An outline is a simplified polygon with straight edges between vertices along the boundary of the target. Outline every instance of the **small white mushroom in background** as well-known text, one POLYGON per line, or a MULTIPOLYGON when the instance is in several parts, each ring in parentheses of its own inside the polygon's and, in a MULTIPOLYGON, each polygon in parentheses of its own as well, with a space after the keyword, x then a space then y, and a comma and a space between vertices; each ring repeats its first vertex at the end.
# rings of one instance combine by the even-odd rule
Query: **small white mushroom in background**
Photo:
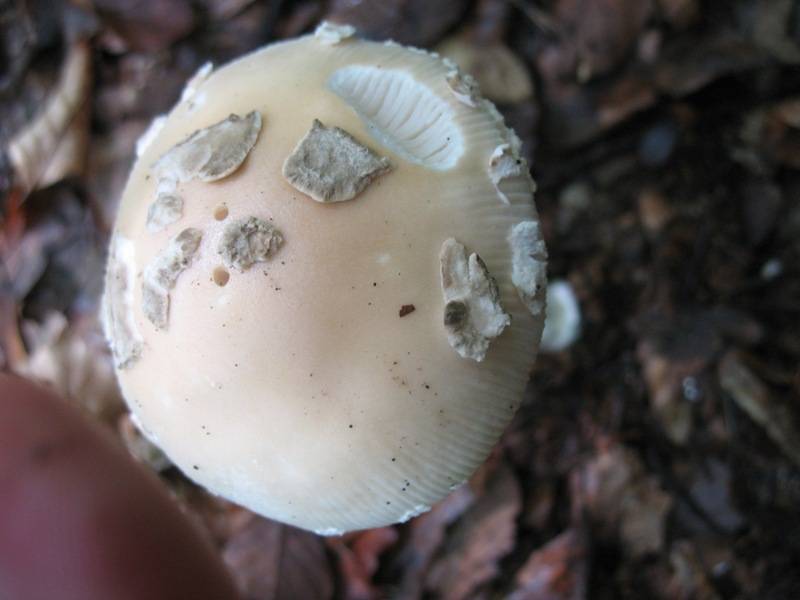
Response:
POLYGON ((579 338, 581 330, 581 311, 576 297, 571 285, 567 281, 557 280, 551 282, 547 287, 547 304, 545 326, 542 337, 540 347, 543 352, 559 352, 569 347, 579 338))
POLYGON ((520 403, 543 329, 546 251, 540 237, 531 179, 516 136, 472 82, 432 53, 357 39, 349 26, 323 25, 312 35, 264 48, 214 71, 201 69, 176 107, 145 135, 120 205, 107 270, 104 319, 120 385, 135 422, 178 468, 200 485, 265 516, 327 535, 403 521, 423 512, 468 478, 487 456, 520 403))

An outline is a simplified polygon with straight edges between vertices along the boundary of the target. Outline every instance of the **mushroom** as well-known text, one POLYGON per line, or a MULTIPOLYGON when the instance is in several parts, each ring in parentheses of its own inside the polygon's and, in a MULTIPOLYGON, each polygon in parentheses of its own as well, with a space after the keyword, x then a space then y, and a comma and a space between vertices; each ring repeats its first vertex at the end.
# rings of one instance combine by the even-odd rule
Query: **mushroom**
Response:
POLYGON ((199 73, 178 105, 148 133, 123 194, 109 252, 103 316, 123 395, 143 432, 193 481, 262 515, 327 535, 404 521, 422 512, 466 480, 482 462, 517 409, 537 350, 543 325, 545 253, 532 200, 533 186, 517 140, 493 105, 472 88, 465 97, 453 65, 428 52, 353 38, 351 29, 325 23, 317 34, 263 48, 218 70, 199 73))
POLYGON ((554 353, 562 351, 569 347, 580 337, 581 329, 581 310, 574 291, 570 283, 565 280, 553 280, 547 287, 546 297, 547 307, 547 316, 540 346, 542 352, 554 353))

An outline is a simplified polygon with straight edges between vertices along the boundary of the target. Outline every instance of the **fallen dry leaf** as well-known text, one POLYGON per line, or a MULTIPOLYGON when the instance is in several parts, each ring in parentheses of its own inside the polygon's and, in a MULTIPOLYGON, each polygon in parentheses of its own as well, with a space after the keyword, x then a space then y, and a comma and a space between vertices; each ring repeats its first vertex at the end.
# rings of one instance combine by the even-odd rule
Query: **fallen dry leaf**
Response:
POLYGON ((587 560, 588 549, 585 533, 573 528, 562 533, 531 554, 515 575, 513 592, 508 595, 507 600, 582 600, 586 597, 588 569, 587 560))
POLYGON ((700 7, 698 0, 657 0, 658 7, 661 13, 668 22, 674 26, 680 28, 687 28, 698 20, 701 15, 700 7))
POLYGON ((697 39, 685 38, 665 47, 660 60, 652 72, 653 80, 658 90, 675 97, 683 97, 697 91, 723 76, 742 71, 764 63, 765 54, 748 41, 737 35, 724 30, 717 34, 704 36, 697 39))
POLYGON ((780 61, 795 65, 800 63, 800 47, 793 35, 793 21, 797 8, 795 0, 762 0, 757 3, 753 23, 753 37, 756 43, 780 61))
POLYGON ((601 130, 607 130, 623 122, 634 115, 656 104, 657 96, 650 82, 635 72, 631 72, 626 76, 620 77, 617 81, 598 90, 594 97, 597 113, 597 123, 601 130))
POLYGON ((557 72, 560 67, 548 63, 557 59, 552 48, 543 50, 537 61, 543 74, 543 95, 547 108, 548 119, 543 120, 543 131, 548 142, 560 148, 579 146, 596 138, 609 129, 618 125, 640 112, 656 104, 657 95, 651 82, 633 69, 618 78, 594 82, 589 85, 581 84, 570 79, 563 79, 557 72))
POLYGON ((527 65, 501 41, 479 42, 469 35, 462 33, 446 38, 436 49, 441 55, 454 61, 461 69, 474 77, 479 85, 482 95, 494 102, 510 104, 522 102, 531 98, 534 90, 532 81, 527 65))
POLYGON ((648 390, 651 409, 671 441, 680 445, 686 444, 692 431, 692 405, 700 400, 702 392, 699 382, 701 376, 716 358, 723 344, 724 335, 735 336, 747 334, 736 330, 751 322, 747 318, 722 308, 710 309, 687 307, 673 313, 652 307, 639 320, 640 334, 637 350, 637 357, 641 365, 648 390))
POLYGON ((691 361, 674 361, 659 354, 646 339, 639 343, 637 352, 639 360, 642 364, 644 377, 648 387, 652 410, 668 438, 678 445, 686 445, 692 430, 692 408, 685 396, 684 383, 703 369, 708 364, 702 359, 691 361))
POLYGON ((130 413, 125 413, 119 417, 117 424, 117 431, 128 451, 137 461, 142 463, 155 472, 163 471, 170 467, 172 464, 161 449, 147 439, 136 425, 131 417, 130 413))
POLYGON ((459 519, 474 501, 475 497, 469 485, 462 485, 437 504, 429 511, 412 520, 407 526, 407 538, 403 546, 393 558, 389 569, 401 574, 400 582, 393 594, 394 600, 414 600, 422 596, 424 580, 434 555, 444 541, 446 528, 459 519))
MULTIPOLYGON (((221 65, 269 42, 274 40, 277 33, 275 20, 281 11, 281 5, 275 2, 253 2, 244 7, 241 11, 229 17, 217 19, 206 39, 210 52, 204 56, 205 61, 209 55, 216 57, 215 63, 221 65)), ((197 64, 195 70, 201 65, 197 64)))
POLYGON ((222 556, 232 573, 246 600, 295 600, 308 598, 324 600, 332 598, 334 589, 332 573, 322 540, 316 535, 263 518, 251 515, 244 526, 230 539, 223 549, 222 556))
POLYGON ((752 146, 770 161, 774 161, 795 169, 800 168, 800 98, 792 97, 767 107, 755 110, 746 118, 740 135, 747 144, 752 146))
POLYGON ((307 31, 314 29, 320 20, 320 16, 323 6, 315 1, 304 3, 300 3, 295 10, 285 17, 277 22, 274 33, 276 38, 281 39, 295 37, 307 31))
POLYGON ((743 182, 742 189, 742 210, 745 216, 746 230, 748 242, 754 246, 760 245, 772 235, 776 227, 782 209, 783 199, 781 188, 766 178, 752 177, 743 182))
POLYGON ((504 465, 495 470, 485 491, 456 524, 440 556, 432 566, 426 578, 426 588, 445 600, 458 600, 473 597, 477 588, 491 581, 499 572, 498 562, 512 550, 516 535, 516 519, 521 510, 522 500, 520 485, 510 468, 504 465))
POLYGON ((30 228, 25 228, 25 216, 21 216, 21 229, 8 235, 0 236, 0 241, 8 241, 2 245, 2 254, 4 271, 3 275, 5 291, 16 300, 21 300, 32 290, 46 269, 48 249, 64 236, 64 228, 53 222, 39 224, 30 228))
POLYGON ((554 13, 562 34, 560 44, 575 46, 575 71, 579 80, 584 81, 605 74, 615 67, 629 54, 649 17, 652 12, 653 6, 651 0, 559 0, 556 4, 554 13))
POLYGON ((227 19, 235 16, 247 8, 255 0, 201 0, 211 17, 215 19, 227 19))
MULTIPOLYGON (((764 63, 767 54, 739 35, 723 32, 710 36, 701 36, 697 39, 685 37, 664 45, 646 66, 633 60, 633 48, 627 48, 619 57, 620 61, 628 57, 628 65, 616 77, 605 77, 586 82, 594 73, 593 62, 583 63, 577 40, 564 33, 554 43, 546 44, 536 52, 535 59, 542 82, 542 94, 549 118, 543 122, 547 141, 559 147, 573 147, 583 144, 656 104, 661 94, 682 98, 703 88, 724 76, 743 71, 764 63)), ((607 1, 567 0, 574 11, 576 4, 603 5, 607 1)), ((568 23, 560 28, 567 32, 576 26, 568 23)), ((597 56, 606 56, 600 44, 597 56)))
POLYGON ((536 482, 535 488, 526 496, 526 500, 522 522, 527 526, 539 530, 546 530, 553 517, 553 511, 556 505, 557 498, 555 485, 553 481, 548 479, 541 479, 536 482))
POLYGON ((434 6, 427 0, 331 0, 326 18, 334 22, 350 24, 356 27, 362 35, 372 39, 392 39, 400 43, 423 47, 427 47, 438 41, 441 36, 460 20, 469 3, 465 0, 440 0, 434 6))
POLYGON ((380 555, 393 545, 397 541, 398 533, 393 527, 383 527, 352 534, 344 538, 336 537, 328 538, 328 545, 337 555, 339 559, 339 568, 342 575, 344 590, 343 596, 345 600, 364 600, 377 599, 379 595, 371 580, 377 569, 380 555))
POLYGON ((626 552, 631 556, 636 557, 660 550, 664 541, 664 530, 666 517, 672 505, 672 497, 663 491, 655 478, 648 475, 642 462, 632 451, 611 441, 610 445, 602 444, 596 456, 573 472, 572 484, 574 498, 578 507, 583 509, 591 520, 599 534, 607 539, 621 539, 626 552))
POLYGON ((698 555, 697 549, 688 540, 681 540, 674 543, 670 549, 669 562, 671 569, 671 577, 666 583, 666 597, 705 600, 713 600, 720 598, 707 574, 707 569, 698 555))
POLYGON ((789 459, 800 467, 800 432, 793 426, 791 414, 771 397, 768 388, 746 365, 739 354, 733 350, 726 353, 718 366, 718 374, 720 385, 749 417, 765 430, 770 437, 789 459))
POLYGON ((631 482, 642 474, 642 464, 633 452, 612 441, 609 446, 601 446, 596 456, 577 469, 572 479, 573 492, 580 506, 598 523, 598 532, 604 537, 612 537, 617 533, 621 512, 620 499, 631 482))
POLYGON ((641 190, 637 195, 638 211, 639 217, 643 227, 649 235, 656 236, 664 229, 674 216, 674 212, 668 200, 660 190, 648 187, 641 190))
POLYGON ((19 302, 24 302, 24 315, 42 323, 51 312, 87 314, 96 312, 103 281, 105 250, 104 238, 97 229, 91 209, 73 185, 63 182, 31 194, 22 206, 24 227, 19 238, 15 232, 7 245, 0 233, 0 260, 3 268, 0 272, 0 279, 4 292, 19 302))
POLYGON ((184 478, 177 478, 169 489, 181 510, 197 527, 210 543, 221 551, 226 544, 241 531, 249 525, 253 517, 253 513, 221 498, 208 493, 205 489, 184 478))
POLYGON ((3 369, 13 370, 14 365, 21 364, 27 360, 28 355, 19 329, 18 308, 17 302, 11 297, 6 294, 0 294, 0 346, 2 349, 3 369))
MULTIPOLYGON (((44 49, 58 46, 63 29, 77 30, 80 24, 72 22, 75 15, 73 2, 67 5, 61 0, 28 0, 24 2, 0 2, 0 57, 0 102, 9 95, 20 94, 15 100, 30 101, 31 97, 26 97, 31 90, 23 90, 30 81, 26 81, 26 75, 40 52, 44 49), (65 21, 71 21, 66 28, 65 21)), ((3 111, 3 121, 0 125, 0 139, 10 130, 5 128, 10 125, 12 130, 18 126, 16 115, 21 113, 12 108, 9 112, 3 111)))
MULTIPOLYGON (((93 118, 104 127, 99 133, 113 134, 125 121, 132 119, 146 120, 145 128, 154 117, 170 111, 180 97, 185 84, 200 67, 202 62, 189 62, 185 64, 170 59, 168 54, 126 53, 119 57, 113 74, 100 77, 93 98, 93 118)), ((204 60, 197 56, 198 61, 204 60)))
POLYGON ((147 130, 150 120, 125 120, 106 134, 95 136, 93 144, 89 151, 88 170, 88 186, 90 194, 97 200, 99 216, 104 226, 110 229, 114 219, 131 164, 135 157, 136 140, 147 130))
POLYGON ((82 173, 85 162, 86 147, 88 142, 88 96, 91 85, 91 52, 88 42, 82 41, 74 44, 69 50, 62 66, 58 83, 44 107, 30 123, 16 134, 8 143, 7 151, 15 172, 16 182, 25 194, 35 189, 45 187, 68 176, 82 173))
POLYGON ((168 48, 171 44, 187 35, 194 27, 195 19, 190 2, 186 0, 141 0, 137 2, 130 2, 126 0, 94 0, 93 5, 100 15, 119 35, 132 50, 154 53, 168 48))
POLYGON ((621 527, 620 534, 626 550, 632 557, 640 557, 650 554, 658 553, 664 545, 666 517, 672 507, 673 501, 672 497, 663 491, 655 477, 643 477, 632 483, 620 499, 621 507, 621 527))
MULTIPOLYGON (((743 516, 736 507, 732 493, 732 479, 731 470, 728 464, 716 458, 712 458, 693 470, 689 476, 689 492, 692 502, 715 524, 719 531, 735 532, 741 528, 744 522, 743 516)), ((696 523, 698 519, 694 512, 690 513, 687 509, 682 512, 676 507, 676 519, 680 518, 684 528, 692 527, 692 522, 696 523)), ((698 524, 693 526, 699 529, 705 524, 698 524)))
POLYGON ((378 567, 380 555, 391 547, 398 540, 398 533, 396 529, 392 527, 383 527, 365 531, 356 535, 354 539, 348 544, 362 566, 364 573, 371 577, 376 571, 378 567))
POLYGON ((81 175, 85 171, 88 147, 90 122, 90 107, 88 102, 80 106, 64 132, 36 185, 37 188, 42 188, 65 179, 81 175))
POLYGON ((81 323, 69 323, 64 315, 52 312, 41 325, 28 321, 23 324, 30 352, 26 360, 13 366, 16 373, 49 385, 59 394, 104 422, 113 423, 124 409, 124 404, 118 388, 111 361, 104 339, 95 320, 88 319, 81 323))

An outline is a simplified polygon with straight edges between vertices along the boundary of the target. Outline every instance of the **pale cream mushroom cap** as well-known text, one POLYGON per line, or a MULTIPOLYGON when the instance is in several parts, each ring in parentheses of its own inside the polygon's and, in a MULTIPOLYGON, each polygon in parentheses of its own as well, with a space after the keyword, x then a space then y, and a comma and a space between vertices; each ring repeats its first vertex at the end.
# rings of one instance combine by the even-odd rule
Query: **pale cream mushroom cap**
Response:
POLYGON ((504 144, 517 156, 518 142, 486 100, 472 107, 451 90, 454 68, 433 55, 395 45, 313 35, 261 49, 191 83, 191 90, 143 144, 123 196, 111 246, 105 301, 107 332, 117 360, 120 385, 138 424, 184 473, 207 489, 268 517, 325 534, 391 524, 421 513, 470 476, 486 456, 517 409, 537 351, 543 323, 544 246, 530 236, 521 247, 512 229, 526 221, 525 233, 538 236, 532 186, 524 161, 496 187, 488 170, 504 144), (148 209, 157 196, 158 178, 153 165, 176 144, 234 114, 242 118, 256 110, 261 116, 260 133, 245 160, 234 172, 212 183, 194 179, 176 184, 184 205, 178 220, 153 233, 146 226, 148 209), (500 304, 511 320, 480 361, 460 356, 448 343, 439 255, 450 237, 480 256, 498 286, 500 304), (327 127, 339 127, 392 165, 352 200, 323 204, 292 187, 282 173, 282 166, 317 119, 327 127), (198 248, 170 283, 167 327, 157 328, 142 310, 143 284, 149 266, 187 229, 202 234, 198 248), (225 266, 217 250, 227 224, 253 216, 279 230, 283 244, 266 259, 243 271, 225 266), (389 104, 371 126, 357 113, 372 110, 368 94, 381 94, 389 104), (416 310, 400 318, 400 307, 412 304, 416 310), (391 116, 406 124, 398 135, 391 116), (416 136, 402 140, 403 130, 416 136))

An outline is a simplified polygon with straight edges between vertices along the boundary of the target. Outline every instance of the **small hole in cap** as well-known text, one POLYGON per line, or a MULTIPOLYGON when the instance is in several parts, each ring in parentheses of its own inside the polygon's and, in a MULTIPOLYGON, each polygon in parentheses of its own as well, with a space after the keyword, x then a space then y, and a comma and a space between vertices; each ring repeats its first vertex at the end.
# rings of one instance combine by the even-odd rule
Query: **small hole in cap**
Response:
POLYGON ((219 221, 224 220, 228 215, 228 208, 224 205, 219 205, 214 211, 214 218, 219 221))
POLYGON ((230 278, 229 272, 224 268, 222 267, 218 267, 214 269, 212 276, 213 281, 220 287, 225 286, 228 282, 230 278))

